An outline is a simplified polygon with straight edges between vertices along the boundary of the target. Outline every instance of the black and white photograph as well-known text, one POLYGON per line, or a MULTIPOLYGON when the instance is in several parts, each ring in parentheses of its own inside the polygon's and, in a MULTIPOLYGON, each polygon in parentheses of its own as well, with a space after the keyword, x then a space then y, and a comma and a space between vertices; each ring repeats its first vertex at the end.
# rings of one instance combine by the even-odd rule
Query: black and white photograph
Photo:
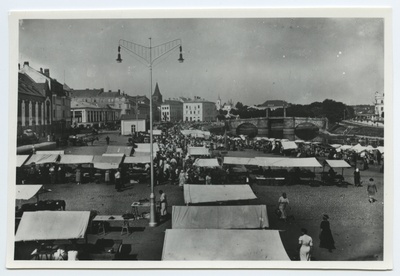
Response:
POLYGON ((13 58, 10 63, 10 119, 9 174, 8 267, 15 268, 110 268, 117 263, 126 268, 188 267, 197 268, 217 267, 248 268, 366 268, 389 269, 392 264, 392 218, 387 212, 392 206, 392 125, 392 94, 390 48, 391 17, 387 9, 335 11, 326 10, 281 14, 263 11, 194 13, 154 13, 147 16, 108 13, 39 12, 13 13, 10 22, 15 28, 13 58))

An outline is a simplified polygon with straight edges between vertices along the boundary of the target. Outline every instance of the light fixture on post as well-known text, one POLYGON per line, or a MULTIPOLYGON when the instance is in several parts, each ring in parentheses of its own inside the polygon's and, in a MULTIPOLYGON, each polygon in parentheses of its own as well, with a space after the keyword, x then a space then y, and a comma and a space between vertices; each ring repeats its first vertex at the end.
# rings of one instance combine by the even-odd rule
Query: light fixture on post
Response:
POLYGON ((122 61, 120 54, 121 47, 135 56, 139 58, 138 60, 145 64, 145 65, 149 67, 150 77, 150 94, 149 98, 150 102, 150 166, 151 183, 150 204, 150 217, 149 226, 153 227, 157 226, 156 215, 155 199, 154 190, 154 166, 153 143, 153 123, 152 84, 152 73, 153 63, 161 57, 171 52, 179 47, 180 51, 180 55, 178 60, 181 64, 184 60, 182 56, 182 44, 180 38, 154 47, 152 47, 151 42, 151 38, 149 38, 149 47, 143 46, 135 43, 120 39, 118 49, 118 58, 115 60, 119 63, 123 62, 122 61))
POLYGON ((180 53, 178 61, 181 63, 185 62, 184 61, 182 53, 182 46, 180 46, 179 49, 180 49, 180 53))
POLYGON ((121 48, 122 47, 118 46, 118 56, 116 60, 118 63, 121 63, 122 61, 120 52, 121 48))

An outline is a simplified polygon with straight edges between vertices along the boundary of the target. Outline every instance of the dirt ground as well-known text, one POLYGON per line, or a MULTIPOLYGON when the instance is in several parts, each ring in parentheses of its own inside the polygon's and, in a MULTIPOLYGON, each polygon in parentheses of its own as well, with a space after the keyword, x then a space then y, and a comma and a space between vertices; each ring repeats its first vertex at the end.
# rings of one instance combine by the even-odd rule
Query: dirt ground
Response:
MULTIPOLYGON (((349 187, 325 186, 312 187, 307 183, 289 186, 270 186, 254 184, 252 187, 257 197, 251 204, 266 204, 270 223, 270 229, 277 229, 282 230, 281 235, 282 241, 290 258, 294 260, 298 259, 297 243, 301 228, 307 228, 314 241, 314 248, 312 254, 313 260, 332 260, 336 261, 353 260, 383 260, 383 176, 378 167, 371 166, 369 170, 361 172, 362 181, 367 182, 371 176, 375 179, 378 191, 375 203, 369 203, 365 184, 361 187, 347 186, 349 187), (318 247, 319 226, 323 214, 329 214, 331 226, 336 248, 332 253, 318 247), (282 192, 286 192, 290 201, 290 208, 287 212, 294 217, 287 222, 279 221, 274 212, 277 207, 277 202, 282 192)), ((95 210, 104 215, 119 215, 131 211, 131 203, 142 199, 149 198, 150 190, 148 183, 126 184, 126 188, 121 192, 117 192, 112 185, 90 183, 78 185, 71 183, 66 184, 46 185, 52 191, 41 195, 41 199, 62 199, 66 201, 66 210, 83 211, 95 210)), ((120 235, 120 228, 113 228, 104 235, 98 234, 88 234, 88 242, 94 244, 100 239, 121 239, 129 252, 127 260, 161 260, 165 230, 171 228, 171 221, 169 220, 153 228, 148 226, 148 220, 142 219, 131 223, 131 234, 120 235)), ((93 146, 65 148, 66 154, 101 154, 105 152, 107 146, 105 140, 107 134, 111 139, 110 145, 125 145, 129 138, 110 133, 99 135, 100 140, 95 142, 93 146)), ((182 190, 177 186, 168 184, 155 187, 155 193, 158 200, 158 192, 161 188, 167 195, 170 214, 172 205, 184 205, 182 190)), ((240 152, 229 152, 227 156, 269 156, 262 153, 248 150, 240 152)), ((344 176, 346 181, 353 184, 353 168, 344 169, 344 176)), ((316 169, 317 179, 321 178, 319 174, 323 169, 316 169)), ((149 211, 144 208, 141 212, 149 211)))

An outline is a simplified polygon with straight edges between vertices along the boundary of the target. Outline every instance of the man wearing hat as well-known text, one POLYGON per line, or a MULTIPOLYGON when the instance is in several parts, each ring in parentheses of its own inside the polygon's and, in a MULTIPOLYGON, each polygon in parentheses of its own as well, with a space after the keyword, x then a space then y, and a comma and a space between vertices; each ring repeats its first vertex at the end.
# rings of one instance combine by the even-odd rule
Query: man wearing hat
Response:
POLYGON ((377 188, 376 186, 373 178, 370 178, 369 181, 367 188, 367 190, 370 204, 371 203, 373 203, 378 200, 375 199, 375 193, 377 192, 377 188))

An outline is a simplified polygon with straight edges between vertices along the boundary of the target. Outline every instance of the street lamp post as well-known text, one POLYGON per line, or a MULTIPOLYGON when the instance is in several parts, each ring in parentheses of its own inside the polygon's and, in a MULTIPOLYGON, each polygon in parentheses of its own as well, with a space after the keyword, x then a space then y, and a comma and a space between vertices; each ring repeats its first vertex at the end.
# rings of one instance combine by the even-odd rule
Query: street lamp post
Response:
POLYGON ((119 40, 118 51, 118 56, 116 60, 120 64, 122 61, 120 52, 122 48, 138 57, 139 62, 140 61, 149 67, 150 79, 150 98, 149 96, 150 102, 150 159, 151 166, 150 170, 151 176, 150 209, 150 219, 149 226, 153 227, 157 226, 156 215, 154 188, 154 178, 153 171, 154 173, 153 138, 153 120, 152 79, 152 71, 155 60, 156 61, 161 57, 171 52, 179 47, 180 53, 178 61, 181 63, 184 61, 182 54, 182 44, 180 39, 173 40, 154 47, 152 47, 151 42, 151 38, 149 38, 149 47, 144 46, 131 42, 121 39, 119 40))

